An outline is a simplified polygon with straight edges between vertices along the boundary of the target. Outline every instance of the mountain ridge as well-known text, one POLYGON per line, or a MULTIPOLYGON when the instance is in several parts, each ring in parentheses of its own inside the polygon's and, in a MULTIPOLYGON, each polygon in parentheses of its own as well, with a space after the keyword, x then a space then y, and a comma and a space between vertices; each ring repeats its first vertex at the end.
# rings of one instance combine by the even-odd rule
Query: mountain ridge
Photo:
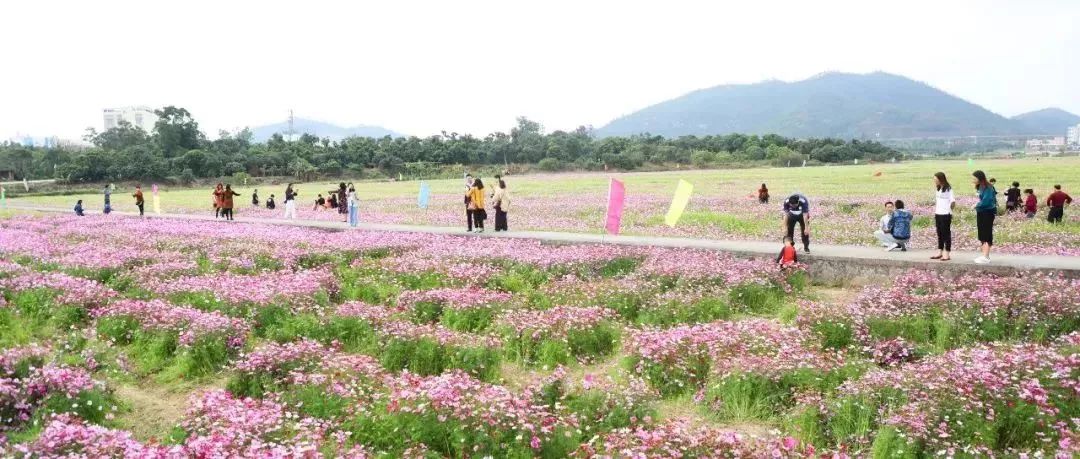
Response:
MULTIPOLYGON (((397 137, 403 137, 404 135, 383 127, 363 124, 349 127, 338 126, 332 123, 303 118, 293 118, 293 131, 298 135, 306 133, 322 138, 329 138, 336 141, 349 137, 368 137, 381 138, 386 136, 397 137)), ((288 122, 281 122, 271 124, 251 127, 253 140, 257 142, 264 142, 277 133, 284 134, 288 132, 289 127, 288 122)))
MULTIPOLYGON (((925 83, 898 75, 881 72, 863 74, 825 72, 800 81, 790 82, 767 80, 758 83, 720 85, 693 91, 681 96, 654 104, 632 113, 616 118, 596 131, 600 137, 646 133, 670 136, 740 133, 749 134, 775 134, 793 137, 897 138, 985 135, 1015 135, 1032 134, 1030 123, 1006 117, 925 83)), ((1040 126, 1038 134, 1052 134, 1049 127, 1040 126)))
POLYGON ((1043 134, 1063 135, 1068 127, 1075 126, 1080 123, 1080 116, 1056 107, 1049 107, 1024 113, 1011 117, 1011 119, 1021 123, 1026 127, 1033 131, 1032 133, 1043 134))

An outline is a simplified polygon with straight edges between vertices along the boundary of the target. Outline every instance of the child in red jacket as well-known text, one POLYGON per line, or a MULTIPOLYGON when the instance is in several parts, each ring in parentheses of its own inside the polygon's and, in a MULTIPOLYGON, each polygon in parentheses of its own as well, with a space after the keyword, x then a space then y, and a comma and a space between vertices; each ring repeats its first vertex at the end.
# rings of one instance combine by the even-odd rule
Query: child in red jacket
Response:
POLYGON ((785 244, 778 256, 776 262, 782 267, 788 267, 798 262, 797 257, 797 252, 793 244, 793 239, 785 236, 784 241, 785 244))
POLYGON ((1026 215, 1028 219, 1034 218, 1037 212, 1037 208, 1038 202, 1037 198, 1034 194, 1033 189, 1028 188, 1024 190, 1026 197, 1024 206, 1026 215))

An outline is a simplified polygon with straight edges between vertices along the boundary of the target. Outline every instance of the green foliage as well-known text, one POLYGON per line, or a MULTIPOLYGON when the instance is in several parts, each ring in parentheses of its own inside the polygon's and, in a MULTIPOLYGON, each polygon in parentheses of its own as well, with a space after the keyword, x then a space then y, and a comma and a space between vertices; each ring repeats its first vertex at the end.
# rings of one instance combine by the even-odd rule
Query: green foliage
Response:
POLYGON ((12 168, 19 178, 59 178, 75 182, 165 179, 172 177, 188 185, 198 178, 227 177, 237 185, 250 176, 290 175, 306 180, 316 176, 361 175, 365 169, 378 169, 387 176, 405 172, 411 177, 434 177, 452 165, 469 164, 483 165, 534 164, 542 171, 556 171, 571 167, 589 170, 609 168, 631 170, 650 164, 691 164, 702 167, 739 160, 770 161, 775 164, 798 163, 809 154, 817 162, 848 162, 857 157, 891 158, 901 155, 875 142, 822 139, 795 140, 772 135, 762 137, 739 135, 667 138, 652 135, 594 138, 587 127, 544 134, 536 122, 522 118, 509 134, 497 133, 480 139, 456 134, 397 138, 350 138, 335 142, 305 134, 298 140, 290 142, 277 135, 262 144, 252 144, 250 131, 234 135, 222 131, 216 141, 205 138, 192 114, 184 108, 169 106, 157 111, 160 117, 151 133, 125 123, 101 133, 92 130, 87 138, 95 147, 84 150, 30 147, 13 144, 0 146, 0 164, 12 168))
POLYGON ((402 288, 391 281, 353 269, 336 269, 338 277, 340 282, 338 296, 342 301, 361 301, 372 304, 388 304, 397 298, 402 288))
POLYGON ((504 347, 507 354, 524 363, 552 367, 559 365, 566 365, 577 360, 591 360, 612 354, 617 347, 620 332, 613 323, 601 323, 589 328, 568 330, 564 339, 548 336, 538 336, 528 333, 519 335, 511 330, 504 331, 504 347))
POLYGON ((512 293, 521 293, 535 288, 547 282, 550 277, 549 273, 534 267, 526 265, 514 265, 501 271, 490 278, 487 283, 488 287, 512 293))
POLYGON ((922 314, 891 318, 881 317, 868 319, 866 323, 870 336, 876 339, 902 338, 918 345, 925 351, 939 352, 975 343, 1009 340, 1045 341, 1080 329, 1080 318, 1056 319, 1051 321, 1041 320, 1031 320, 1028 316, 1003 311, 989 316, 981 312, 980 308, 966 308, 944 307, 930 309, 922 314), (945 315, 944 310, 951 310, 945 315))
POLYGON ((620 258, 616 258, 606 262, 599 269, 599 275, 603 277, 614 277, 623 276, 632 272, 639 266, 642 260, 637 258, 632 258, 622 257, 620 258))
POLYGON ((667 326, 678 324, 705 323, 723 319, 729 319, 733 313, 728 300, 724 298, 704 298, 689 303, 675 302, 658 305, 641 310, 637 317, 637 322, 644 325, 667 326))
POLYGON ((408 370, 419 375, 437 375, 448 369, 460 369, 481 380, 492 381, 497 377, 501 359, 499 350, 480 347, 463 347, 443 346, 429 338, 411 339, 389 338, 380 351, 378 357, 382 365, 390 371, 408 370))
POLYGON ((640 365, 644 379, 664 397, 672 397, 692 392, 702 385, 707 377, 712 364, 708 358, 697 358, 690 360, 686 366, 663 365, 648 361, 642 361, 632 358, 627 358, 626 365, 630 370, 640 365))
POLYGON ((274 375, 263 373, 239 373, 230 378, 226 384, 226 389, 235 396, 240 397, 262 398, 265 394, 276 392, 281 390, 276 381, 274 375))
POLYGON ((737 309, 756 314, 770 314, 775 312, 782 305, 785 295, 784 291, 779 287, 772 285, 765 285, 754 283, 745 283, 732 288, 729 295, 729 299, 732 306, 737 309))
POLYGON ((496 310, 492 308, 483 307, 462 310, 458 309, 447 309, 442 312, 441 321, 443 325, 453 330, 465 332, 479 332, 485 330, 492 325, 495 319, 496 310))
POLYGON ((211 374, 225 366, 236 351, 230 348, 224 336, 215 333, 198 336, 189 346, 180 346, 178 333, 174 331, 143 330, 141 326, 134 318, 127 316, 111 316, 100 318, 97 322, 97 331, 98 335, 126 348, 141 373, 150 374, 167 370, 167 379, 199 377, 211 374))
POLYGON ((296 406, 301 415, 327 420, 338 419, 344 415, 348 407, 354 403, 352 400, 329 391, 324 387, 312 385, 303 385, 286 390, 282 395, 282 400, 290 406, 296 406))
POLYGON ((442 317, 444 309, 443 305, 438 302, 432 302, 426 301, 416 303, 412 308, 410 317, 414 322, 422 324, 425 323, 434 323, 439 321, 442 317))
POLYGON ((537 167, 541 170, 550 172, 559 171, 564 167, 561 161, 555 158, 544 158, 537 163, 537 167))
POLYGON ((296 315, 286 314, 265 327, 258 328, 257 332, 268 339, 280 343, 293 342, 303 338, 312 339, 327 344, 337 341, 344 350, 351 352, 361 352, 372 348, 375 342, 375 331, 371 324, 359 318, 353 317, 330 316, 322 320, 314 314, 304 314, 296 315))
POLYGON ((850 322, 841 320, 829 320, 816 323, 812 326, 812 330, 821 337, 822 346, 827 349, 831 349, 842 350, 847 349, 854 344, 855 338, 853 326, 850 322))
POLYGON ((773 377, 752 373, 742 373, 728 374, 711 381, 707 386, 706 399, 712 413, 720 419, 741 421, 752 420, 769 420, 780 416, 793 406, 795 393, 803 391, 813 391, 829 393, 846 380, 856 377, 864 370, 858 366, 849 366, 828 372, 824 372, 808 369, 789 371, 778 376, 773 377))
POLYGON ((91 423, 101 424, 106 422, 106 416, 118 402, 108 393, 97 389, 81 391, 72 398, 63 393, 52 394, 44 399, 40 407, 35 411, 33 423, 39 424, 50 415, 67 413, 75 415, 91 423))

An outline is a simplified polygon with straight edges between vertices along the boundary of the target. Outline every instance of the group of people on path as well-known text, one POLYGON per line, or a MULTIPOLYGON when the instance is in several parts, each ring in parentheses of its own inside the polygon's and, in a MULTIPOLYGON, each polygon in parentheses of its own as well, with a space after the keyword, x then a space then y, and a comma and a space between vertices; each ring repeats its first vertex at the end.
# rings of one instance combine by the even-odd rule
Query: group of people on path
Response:
MULTIPOLYGON (((977 237, 980 244, 980 255, 973 261, 978 264, 989 264, 991 249, 994 243, 994 223, 998 213, 997 191, 994 185, 996 181, 980 170, 972 172, 972 181, 979 199, 975 206, 977 237)), ((783 226, 785 246, 777 257, 777 263, 787 266, 798 261, 794 247, 794 227, 798 224, 804 251, 809 252, 810 227, 809 200, 802 194, 794 193, 783 202, 783 226)), ((933 175, 935 190, 934 218, 938 253, 930 258, 936 260, 951 261, 952 241, 951 231, 955 201, 952 187, 943 171, 933 175)), ((911 238, 913 215, 901 199, 884 203, 886 213, 879 219, 879 226, 874 235, 886 251, 906 251, 911 238)), ((1019 212, 1022 208, 1028 218, 1034 218, 1038 210, 1038 200, 1031 188, 1022 191, 1026 198, 1022 205, 1020 201, 1021 192, 1019 182, 1013 182, 1011 188, 1006 191, 1006 213, 1019 212)), ((1071 196, 1061 190, 1061 185, 1054 185, 1054 192, 1044 201, 1049 210, 1047 220, 1052 223, 1061 223, 1064 213, 1064 207, 1072 202, 1071 196)), ((763 183, 758 191, 759 203, 767 204, 769 199, 768 187, 763 183)))
POLYGON ((508 223, 507 219, 510 197, 505 182, 500 175, 494 175, 497 182, 495 189, 488 194, 481 178, 466 174, 465 179, 465 192, 464 201, 466 208, 467 232, 475 232, 480 233, 484 232, 484 223, 487 218, 486 203, 485 197, 489 197, 495 212, 495 226, 494 231, 508 231, 508 223))
MULTIPOLYGON (((141 189, 141 184, 136 184, 134 192, 132 196, 135 200, 135 204, 139 211, 139 216, 144 217, 144 208, 145 202, 143 193, 141 189)), ((103 189, 104 201, 103 214, 107 215, 112 212, 111 199, 111 195, 114 188, 114 184, 108 184, 103 189)), ((76 216, 85 216, 85 210, 83 206, 83 202, 81 199, 76 202, 74 209, 76 216)))
POLYGON ((218 183, 212 193, 213 199, 213 204, 215 212, 215 218, 225 218, 228 222, 233 220, 234 197, 242 195, 237 193, 231 188, 231 184, 226 184, 218 183))
MULTIPOLYGON (((344 222, 355 227, 359 222, 359 197, 353 184, 341 182, 337 188, 328 192, 331 198, 327 200, 322 194, 317 194, 313 210, 328 209, 336 210, 342 217, 344 222)), ((293 183, 288 183, 284 192, 285 199, 284 204, 285 208, 284 219, 293 219, 297 217, 296 208, 296 200, 299 194, 293 183)), ((266 207, 271 210, 276 208, 275 195, 271 194, 266 203, 266 207)), ((257 207, 258 201, 253 199, 253 205, 257 207)))

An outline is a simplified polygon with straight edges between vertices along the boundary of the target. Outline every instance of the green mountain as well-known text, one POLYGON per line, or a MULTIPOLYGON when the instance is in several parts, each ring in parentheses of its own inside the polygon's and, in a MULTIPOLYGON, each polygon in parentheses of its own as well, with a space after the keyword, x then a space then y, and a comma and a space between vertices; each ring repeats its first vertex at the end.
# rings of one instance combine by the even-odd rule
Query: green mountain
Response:
POLYGON ((1023 125, 1026 134, 1065 135, 1067 129, 1080 123, 1080 116, 1063 110, 1058 108, 1048 108, 1039 110, 1021 114, 1011 118, 1023 125))
POLYGON ((798 82, 767 81, 753 84, 725 85, 699 90, 616 119, 596 131, 599 136, 633 135, 646 132, 668 136, 739 133, 754 134, 776 134, 793 137, 890 138, 1026 134, 1019 123, 923 83, 893 74, 877 72, 868 74, 826 73, 798 82))

